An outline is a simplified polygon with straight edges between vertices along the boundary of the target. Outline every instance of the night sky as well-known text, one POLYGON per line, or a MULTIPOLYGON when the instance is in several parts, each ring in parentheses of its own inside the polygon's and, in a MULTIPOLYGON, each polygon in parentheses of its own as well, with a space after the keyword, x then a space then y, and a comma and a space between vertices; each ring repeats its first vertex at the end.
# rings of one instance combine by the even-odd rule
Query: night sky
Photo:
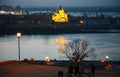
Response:
POLYGON ((62 6, 75 7, 87 7, 102 6, 115 6, 120 7, 120 0, 0 0, 0 5, 8 5, 17 6, 17 5, 26 7, 33 6, 40 6, 38 7, 43 6, 47 6, 52 7, 53 6, 57 6, 61 4, 62 6))

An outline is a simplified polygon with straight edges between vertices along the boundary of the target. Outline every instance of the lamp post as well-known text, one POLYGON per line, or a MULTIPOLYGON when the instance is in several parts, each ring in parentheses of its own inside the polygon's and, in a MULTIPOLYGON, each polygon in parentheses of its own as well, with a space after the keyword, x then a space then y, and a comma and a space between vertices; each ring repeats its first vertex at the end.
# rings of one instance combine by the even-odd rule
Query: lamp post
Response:
POLYGON ((20 41, 21 33, 17 33, 18 41, 18 60, 20 64, 20 41))
POLYGON ((46 66, 47 65, 49 61, 49 57, 47 55, 45 58, 46 62, 46 66))
POLYGON ((49 61, 49 57, 46 56, 45 58, 47 63, 49 61))
POLYGON ((105 56, 106 60, 106 66, 108 71, 110 71, 111 65, 108 60, 109 58, 109 56, 105 56))

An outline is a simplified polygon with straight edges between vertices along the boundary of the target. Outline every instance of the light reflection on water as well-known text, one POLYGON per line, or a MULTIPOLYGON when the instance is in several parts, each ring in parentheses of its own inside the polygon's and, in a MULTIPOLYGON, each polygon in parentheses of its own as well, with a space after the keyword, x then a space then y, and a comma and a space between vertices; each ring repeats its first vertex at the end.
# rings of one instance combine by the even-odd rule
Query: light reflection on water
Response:
MULTIPOLYGON (((34 58, 36 60, 45 60, 46 55, 47 56, 51 59, 59 59, 61 55, 58 51, 59 47, 56 41, 56 39, 60 36, 65 37, 65 39, 70 40, 81 39, 85 39, 90 45, 90 46, 95 48, 96 49, 95 52, 97 55, 96 61, 97 60, 105 59, 105 56, 108 55, 110 56, 110 60, 120 60, 120 42, 119 37, 120 39, 120 33, 100 33, 98 34, 71 34, 55 35, 22 35, 21 40, 20 38, 21 46, 21 59, 25 59, 25 58, 29 59, 34 58)), ((9 60, 14 60, 18 59, 18 55, 17 42, 17 37, 14 35, 9 35, 11 36, 0 37, 0 61, 9 60)), ((88 57, 90 58, 86 58, 87 60, 91 60, 92 58, 88 57)), ((61 60, 62 59, 66 59, 65 57, 61 58, 61 60)), ((64 56, 63 54, 62 55, 64 56)))

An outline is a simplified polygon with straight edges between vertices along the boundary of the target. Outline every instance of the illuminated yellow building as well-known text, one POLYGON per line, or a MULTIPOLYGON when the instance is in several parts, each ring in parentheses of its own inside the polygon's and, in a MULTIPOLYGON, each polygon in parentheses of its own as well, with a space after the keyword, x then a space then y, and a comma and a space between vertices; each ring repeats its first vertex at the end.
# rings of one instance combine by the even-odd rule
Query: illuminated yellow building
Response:
POLYGON ((68 14, 63 10, 65 9, 62 9, 61 5, 60 7, 52 16, 52 20, 55 22, 68 22, 68 14))

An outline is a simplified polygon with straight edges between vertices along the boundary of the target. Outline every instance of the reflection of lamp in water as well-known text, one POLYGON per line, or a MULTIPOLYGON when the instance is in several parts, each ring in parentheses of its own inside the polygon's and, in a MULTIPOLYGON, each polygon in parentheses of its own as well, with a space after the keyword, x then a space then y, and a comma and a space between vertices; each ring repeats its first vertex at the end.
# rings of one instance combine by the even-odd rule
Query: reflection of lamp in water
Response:
POLYGON ((20 41, 21 33, 17 33, 18 41, 18 60, 20 64, 20 41))

